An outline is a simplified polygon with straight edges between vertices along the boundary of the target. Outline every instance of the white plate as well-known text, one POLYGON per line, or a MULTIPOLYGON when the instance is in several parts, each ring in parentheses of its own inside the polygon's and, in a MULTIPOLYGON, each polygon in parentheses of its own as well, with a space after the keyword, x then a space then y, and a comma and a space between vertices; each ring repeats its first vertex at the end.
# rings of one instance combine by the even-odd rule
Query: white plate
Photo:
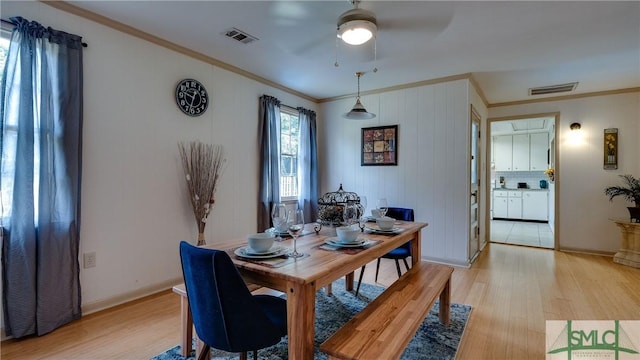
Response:
POLYGON ((256 254, 248 247, 242 247, 235 250, 234 254, 240 257, 252 259, 265 259, 277 257, 284 255, 286 252, 286 248, 280 246, 276 246, 277 250, 269 253, 260 254, 256 254))
POLYGON ((340 242, 339 238, 335 237, 331 237, 326 239, 325 238, 325 243, 332 246, 341 247, 361 247, 371 242, 366 239, 356 239, 359 241, 352 243, 348 243, 340 242))
POLYGON ((259 256, 268 255, 282 251, 283 247, 281 246, 273 246, 269 249, 265 251, 261 252, 255 251, 248 246, 243 248, 244 253, 248 254, 246 255, 259 256))
POLYGON ((364 229, 370 232, 382 234, 397 234, 401 232, 402 232, 403 229, 401 228, 395 227, 389 230, 383 230, 378 227, 372 228, 374 227, 367 227, 364 229))

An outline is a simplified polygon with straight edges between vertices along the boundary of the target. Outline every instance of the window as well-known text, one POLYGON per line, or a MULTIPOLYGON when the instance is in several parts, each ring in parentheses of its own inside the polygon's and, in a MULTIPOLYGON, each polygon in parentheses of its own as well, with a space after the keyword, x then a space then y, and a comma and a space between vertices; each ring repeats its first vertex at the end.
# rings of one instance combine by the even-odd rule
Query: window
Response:
MULTIPOLYGON (((2 187, 0 196, 1 202, 0 224, 4 222, 10 213, 11 207, 11 202, 8 200, 11 199, 10 189, 13 187, 13 180, 14 164, 8 164, 2 170, 0 182, 2 183, 2 187)), ((4 69, 7 56, 10 39, 10 32, 3 29, 0 32, 0 84, 2 84, 2 78, 4 75, 4 69)), ((17 127, 13 126, 9 126, 5 129, 6 133, 1 135, 3 136, 3 145, 6 148, 15 150, 15 144, 17 127)), ((10 156, 10 158, 14 158, 14 156, 10 156)), ((4 152, 1 153, 5 156, 4 152)))
POLYGON ((297 199, 298 191, 298 178, 297 174, 298 162, 299 136, 299 122, 298 113, 287 109, 281 109, 281 120, 280 135, 281 139, 280 160, 280 196, 282 201, 293 200, 297 199))
MULTIPOLYGON (((18 129, 17 118, 10 118, 4 125, 2 137, 2 149, 1 149, 3 165, 1 168, 0 181, 2 185, 0 196, 0 225, 6 223, 9 219, 12 209, 15 169, 18 129)), ((10 42, 11 32, 3 28, 0 32, 0 84, 2 84, 2 80, 10 42)), ((39 153, 34 146, 34 212, 35 219, 36 224, 38 220, 38 210, 39 166, 39 153)), ((15 106, 18 102, 10 98, 7 102, 7 106, 15 106)), ((34 144, 39 144, 39 133, 35 132, 34 144)), ((12 86, 20 86, 16 84, 12 86)))

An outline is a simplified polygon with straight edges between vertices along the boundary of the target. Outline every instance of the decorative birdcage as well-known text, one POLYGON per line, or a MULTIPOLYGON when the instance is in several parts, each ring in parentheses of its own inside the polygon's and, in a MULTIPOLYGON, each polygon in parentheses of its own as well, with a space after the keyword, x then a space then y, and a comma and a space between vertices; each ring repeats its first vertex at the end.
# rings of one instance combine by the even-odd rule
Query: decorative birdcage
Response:
POLYGON ((357 213, 356 219, 363 215, 363 210, 360 204, 360 198, 357 193, 344 191, 341 183, 338 191, 325 193, 318 201, 318 222, 323 225, 338 226, 344 223, 344 216, 345 208, 350 208, 350 205, 355 205, 357 213))

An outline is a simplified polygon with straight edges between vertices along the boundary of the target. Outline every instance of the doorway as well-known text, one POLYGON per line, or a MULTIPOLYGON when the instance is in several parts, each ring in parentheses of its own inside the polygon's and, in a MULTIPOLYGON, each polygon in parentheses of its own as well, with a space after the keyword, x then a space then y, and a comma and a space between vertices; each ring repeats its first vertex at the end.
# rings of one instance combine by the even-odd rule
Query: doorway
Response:
POLYGON ((555 182, 550 180, 544 171, 550 168, 557 169, 556 150, 556 125, 559 113, 526 116, 508 117, 488 119, 488 132, 487 149, 489 161, 487 163, 489 206, 487 221, 487 233, 491 242, 553 249, 556 248, 556 199, 555 182))

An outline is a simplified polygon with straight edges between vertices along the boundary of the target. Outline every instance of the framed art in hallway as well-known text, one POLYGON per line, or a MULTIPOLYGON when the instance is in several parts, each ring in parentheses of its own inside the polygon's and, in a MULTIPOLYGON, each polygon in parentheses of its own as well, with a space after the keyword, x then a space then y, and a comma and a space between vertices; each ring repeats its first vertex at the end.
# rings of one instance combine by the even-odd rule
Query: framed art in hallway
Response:
POLYGON ((387 126, 382 126, 362 128, 361 153, 361 166, 374 166, 397 165, 397 160, 398 154, 397 150, 398 140, 398 125, 391 125, 387 126))
POLYGON ((604 165, 603 167, 605 170, 616 169, 618 168, 618 128, 610 128, 608 129, 604 129, 604 165))

